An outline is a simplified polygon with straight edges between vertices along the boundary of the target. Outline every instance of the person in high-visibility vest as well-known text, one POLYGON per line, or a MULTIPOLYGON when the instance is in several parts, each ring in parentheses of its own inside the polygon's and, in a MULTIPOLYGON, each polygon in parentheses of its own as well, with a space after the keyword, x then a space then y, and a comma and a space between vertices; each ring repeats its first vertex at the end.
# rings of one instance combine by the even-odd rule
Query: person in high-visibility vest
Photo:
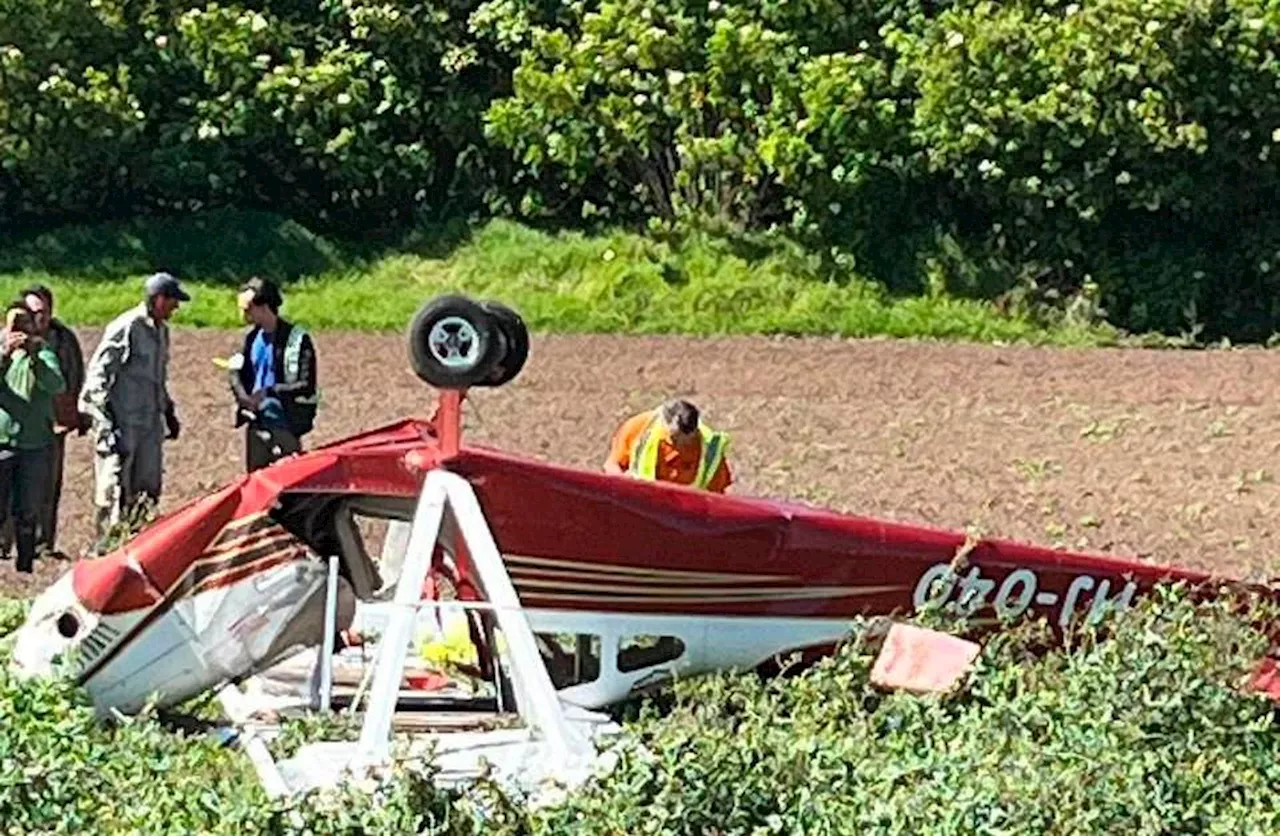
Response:
POLYGON ((255 277, 243 284, 237 299, 244 319, 251 327, 245 332, 242 349, 228 361, 230 386, 236 402, 235 426, 246 425, 246 467, 249 472, 260 469, 285 456, 301 451, 303 437, 313 429, 319 397, 316 352, 312 338, 302 327, 278 315, 283 299, 278 286, 270 280, 255 277))
POLYGON ((657 408, 631 417, 618 428, 613 437, 609 454, 604 464, 605 472, 654 481, 672 482, 723 494, 733 480, 725 455, 729 440, 727 434, 713 430, 701 422, 698 408, 687 400, 674 399, 657 408))

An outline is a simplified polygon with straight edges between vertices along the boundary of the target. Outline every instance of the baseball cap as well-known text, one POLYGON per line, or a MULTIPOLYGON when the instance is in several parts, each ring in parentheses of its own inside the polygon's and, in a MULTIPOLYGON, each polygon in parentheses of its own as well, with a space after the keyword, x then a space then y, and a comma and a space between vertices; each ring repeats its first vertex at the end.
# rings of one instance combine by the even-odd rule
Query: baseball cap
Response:
POLYGON ((149 277, 145 284, 146 296, 151 297, 161 295, 182 301, 190 301, 190 296, 185 291, 177 278, 168 273, 160 272, 149 277))

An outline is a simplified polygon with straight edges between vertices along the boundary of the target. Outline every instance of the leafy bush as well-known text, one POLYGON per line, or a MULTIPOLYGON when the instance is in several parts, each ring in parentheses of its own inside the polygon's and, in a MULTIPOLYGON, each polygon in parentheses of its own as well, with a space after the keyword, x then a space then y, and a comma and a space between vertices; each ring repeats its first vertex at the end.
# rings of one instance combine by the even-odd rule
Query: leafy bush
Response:
POLYGON ((474 201, 483 184, 480 113, 499 83, 492 54, 468 34, 467 17, 480 3, 445 0, 391 6, 364 0, 325 0, 319 3, 192 3, 169 0, 138 6, 124 2, 8 0, 0 8, 0 74, 6 81, 0 99, 0 219, 39 224, 57 220, 128 216, 137 211, 182 211, 228 205, 268 207, 291 217, 370 229, 413 218, 424 205, 437 212, 455 198, 474 201))
MULTIPOLYGON (((1128 331, 1203 329, 1204 337, 1261 340, 1280 329, 1280 174, 1273 160, 1280 137, 1280 12, 1270 0, 1051 0, 841 3, 830 0, 426 0, 398 5, 361 0, 124 3, 119 0, 1 0, 0 13, 0 229, 45 232, 53 225, 230 207, 268 211, 330 234, 385 240, 418 222, 440 223, 489 211, 581 227, 600 223, 692 227, 733 235, 779 229, 896 293, 935 293, 1064 305, 1097 287, 1097 311, 1128 331)), ((330 263, 310 242, 288 234, 275 260, 330 263)))
POLYGON ((26 618, 30 608, 30 602, 24 599, 16 599, 0 598, 0 641, 18 628, 26 618))
POLYGON ((1111 636, 1076 634, 1070 652, 1039 653, 1043 633, 1030 623, 988 641, 965 688, 951 696, 926 698, 880 691, 867 680, 874 655, 857 645, 798 677, 765 682, 753 677, 719 677, 682 685, 672 713, 660 718, 651 712, 636 726, 617 770, 559 807, 536 815, 533 826, 538 832, 657 834, 816 832, 943 833, 1265 833, 1280 827, 1280 814, 1271 798, 1279 776, 1280 732, 1271 700, 1236 688, 1267 646, 1264 638, 1238 619, 1230 601, 1197 605, 1174 591, 1150 597, 1108 625, 1111 636))
MULTIPOLYGON (((690 3, 679 0, 623 0, 598 4, 570 3, 572 21, 564 27, 533 32, 532 45, 513 75, 513 96, 494 103, 487 118, 491 137, 516 151, 529 176, 538 177, 546 167, 556 172, 552 182, 569 186, 583 216, 604 215, 711 218, 740 227, 756 226, 780 215, 786 208, 776 182, 768 173, 765 159, 794 113, 777 93, 791 88, 802 67, 803 46, 787 24, 841 16, 832 3, 690 3)), ((542 195, 530 191, 523 206, 527 213, 542 195)))
POLYGON ((1068 298, 1094 282, 1114 323, 1132 330, 1177 330, 1198 318, 1208 333, 1263 338, 1277 326, 1272 303, 1280 276, 1280 214, 1268 199, 1280 186, 1272 155, 1280 138, 1280 62, 1269 47, 1280 33, 1280 12, 1263 0, 1226 3, 1107 0, 1085 3, 837 4, 616 0, 597 4, 571 3, 569 21, 534 32, 514 76, 513 93, 490 106, 489 136, 516 152, 524 171, 542 189, 524 200, 526 211, 568 207, 585 215, 719 217, 741 228, 777 223, 855 255, 864 272, 910 293, 931 289, 994 298, 1022 288, 1068 298))
MULTIPOLYGON (((303 799, 287 811, 264 798, 245 758, 206 736, 176 734, 148 716, 112 725, 101 725, 67 684, 18 682, 0 671, 0 750, 7 753, 0 771, 0 814, 12 832, 205 832, 314 833, 678 834, 807 832, 966 833, 1268 833, 1280 827, 1273 792, 1280 775, 1280 734, 1274 703, 1242 686, 1269 643, 1256 626, 1280 617, 1276 604, 1230 596, 1198 603, 1185 590, 1166 587, 1098 626, 1070 634, 1064 646, 1048 651, 1044 622, 1027 622, 990 637, 962 689, 938 698, 885 692, 869 683, 874 647, 860 641, 798 675, 770 680, 727 674, 677 684, 673 695, 644 706, 622 740, 617 768, 555 805, 535 811, 487 781, 463 796, 434 790, 425 776, 402 775, 372 797, 355 792, 303 799)), ((280 746, 286 751, 326 723, 300 723, 280 746)))
MULTIPOLYGON (((224 746, 216 735, 176 731, 150 714, 106 723, 97 718, 84 693, 65 680, 17 680, 8 669, 8 651, 0 648, 0 818, 6 833, 200 833, 255 834, 471 833, 471 820, 452 813, 453 797, 433 787, 429 773, 401 771, 371 793, 356 789, 310 794, 288 802, 267 800, 247 756, 224 746)), ((0 637, 17 627, 27 607, 24 602, 5 601, 0 606, 0 637)))
POLYGON ((950 188, 971 222, 958 217, 956 227, 1000 264, 1007 279, 1022 274, 1069 292, 1092 275, 1115 322, 1133 330, 1181 328, 1198 316, 1216 337, 1229 322, 1237 336, 1264 337, 1276 326, 1269 307, 1279 275, 1280 219, 1273 202, 1257 198, 1280 187, 1274 156, 1280 137, 1280 62, 1271 48, 1280 33, 1280 14, 1272 3, 1250 0, 1228 3, 1098 0, 1086 3, 965 3, 948 8, 928 23, 913 22, 886 30, 885 40, 898 54, 897 70, 915 98, 910 134, 928 171, 950 175, 950 188))

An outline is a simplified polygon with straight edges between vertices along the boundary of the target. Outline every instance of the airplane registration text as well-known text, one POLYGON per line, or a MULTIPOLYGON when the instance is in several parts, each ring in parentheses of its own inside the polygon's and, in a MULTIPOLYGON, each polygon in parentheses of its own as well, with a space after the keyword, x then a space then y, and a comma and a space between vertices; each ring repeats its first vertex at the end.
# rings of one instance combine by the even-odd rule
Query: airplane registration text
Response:
POLYGON ((1018 618, 1034 605, 1051 609, 1059 605, 1057 623, 1064 628, 1084 611, 1087 624, 1097 623, 1109 611, 1128 608, 1138 585, 1130 580, 1116 593, 1112 594, 1112 581, 1082 574, 1074 577, 1063 595, 1042 588, 1036 571, 1025 568, 1013 570, 1001 581, 983 577, 979 567, 972 566, 963 574, 955 573, 950 563, 937 563, 922 574, 915 588, 913 602, 916 609, 920 610, 930 605, 942 605, 947 612, 963 616, 973 616, 990 605, 1000 619, 1018 618))

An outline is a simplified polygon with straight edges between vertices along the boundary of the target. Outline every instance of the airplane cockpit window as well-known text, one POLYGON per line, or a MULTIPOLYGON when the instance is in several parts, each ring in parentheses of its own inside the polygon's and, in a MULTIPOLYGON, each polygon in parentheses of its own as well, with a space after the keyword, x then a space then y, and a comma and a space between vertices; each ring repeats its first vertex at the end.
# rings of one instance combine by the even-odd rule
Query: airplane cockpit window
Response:
POLYGON ((617 660, 617 667, 619 672, 625 673, 664 663, 675 661, 685 652, 685 646, 682 640, 674 636, 636 635, 620 639, 617 660))
POLYGON ((353 513, 354 539, 358 542, 362 560, 375 568, 379 579, 379 597, 384 593, 390 594, 398 582, 406 552, 411 524, 404 521, 357 512, 353 513))
POLYGON ((558 690, 594 681, 600 676, 601 660, 601 641, 599 636, 590 634, 556 633, 536 633, 536 640, 554 687, 558 690))
POLYGON ((345 498, 330 512, 331 522, 340 545, 340 550, 363 599, 383 599, 393 595, 403 563, 413 512, 412 499, 396 497, 356 496, 345 498))
POLYGON ((353 516, 357 536, 362 546, 362 550, 366 556, 372 556, 380 554, 387 540, 388 530, 394 521, 386 517, 370 515, 359 511, 354 511, 353 516))

